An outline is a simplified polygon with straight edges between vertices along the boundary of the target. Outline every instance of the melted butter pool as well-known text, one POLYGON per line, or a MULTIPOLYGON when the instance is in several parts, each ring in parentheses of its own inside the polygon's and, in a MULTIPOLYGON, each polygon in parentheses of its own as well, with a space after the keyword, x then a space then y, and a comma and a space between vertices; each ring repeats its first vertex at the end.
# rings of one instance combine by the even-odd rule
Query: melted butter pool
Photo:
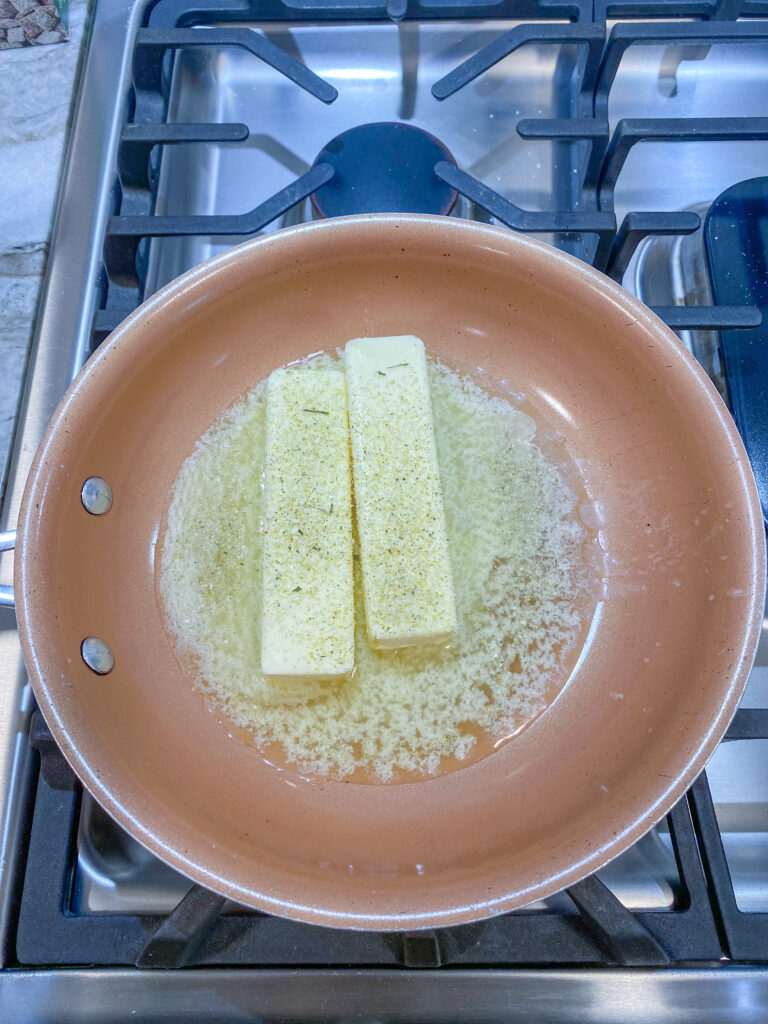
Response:
MULTIPOLYGON (((430 385, 457 605, 458 628, 450 646, 381 651, 372 649, 365 634, 359 562, 355 560, 356 618, 356 672, 347 684, 288 688, 266 682, 260 672, 259 606, 260 602, 262 473, 265 433, 265 385, 259 384, 213 423, 184 464, 174 485, 160 542, 158 593, 178 656, 190 667, 201 695, 236 740, 254 744, 269 762, 310 775, 329 776, 359 782, 401 782, 454 770, 490 754, 530 724, 557 696, 575 665, 590 626, 596 602, 595 537, 576 512, 586 496, 553 439, 538 444, 534 419, 499 394, 491 395, 467 375, 430 360, 430 385)), ((314 364, 326 365, 331 356, 320 356, 314 364)))

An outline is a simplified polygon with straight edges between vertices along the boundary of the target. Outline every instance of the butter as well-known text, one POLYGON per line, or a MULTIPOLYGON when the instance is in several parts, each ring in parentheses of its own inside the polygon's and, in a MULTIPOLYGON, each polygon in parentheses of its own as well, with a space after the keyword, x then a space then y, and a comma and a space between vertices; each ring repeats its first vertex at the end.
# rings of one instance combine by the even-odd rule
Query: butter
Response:
POLYGON ((446 642, 456 630, 455 599, 424 349, 422 342, 414 336, 352 340, 346 344, 344 359, 347 382, 354 487, 367 631, 373 647, 392 648, 446 642))
POLYGON ((262 594, 262 629, 261 668, 266 679, 286 682, 347 679, 354 669, 354 618, 351 483, 346 387, 343 372, 305 367, 281 368, 270 375, 267 387, 262 594))

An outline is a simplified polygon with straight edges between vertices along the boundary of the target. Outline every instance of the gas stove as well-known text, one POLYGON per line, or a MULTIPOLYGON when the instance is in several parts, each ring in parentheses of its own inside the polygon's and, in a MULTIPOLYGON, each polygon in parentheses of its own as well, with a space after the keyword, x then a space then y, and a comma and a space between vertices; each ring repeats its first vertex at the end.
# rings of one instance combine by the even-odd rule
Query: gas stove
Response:
MULTIPOLYGON (((183 271, 240 240, 319 217, 362 212, 424 212, 476 219, 535 234, 605 271, 651 305, 701 361, 732 408, 767 500, 768 352, 760 308, 766 307, 766 224, 768 216, 768 2, 764 0, 387 0, 155 0, 101 0, 95 10, 2 522, 12 528, 32 457, 55 406, 83 361, 137 304, 183 271)), ((598 874, 550 899, 485 923, 431 932, 374 934, 317 929, 233 906, 161 864, 110 820, 74 778, 33 704, 11 612, 0 613, 0 809, 2 816, 0 1019, 11 1021, 370 1020, 555 1021, 764 1021, 768 1015, 768 628, 739 712, 707 769, 663 823, 598 874)), ((10 582, 11 558, 6 555, 0 567, 10 582)))

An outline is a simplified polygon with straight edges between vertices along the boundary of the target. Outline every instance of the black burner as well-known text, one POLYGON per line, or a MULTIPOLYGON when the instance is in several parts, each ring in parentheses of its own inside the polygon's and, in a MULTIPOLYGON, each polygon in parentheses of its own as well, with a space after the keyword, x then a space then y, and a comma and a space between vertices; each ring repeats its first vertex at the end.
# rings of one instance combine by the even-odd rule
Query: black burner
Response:
POLYGON ((388 212, 449 214, 457 199, 457 191, 439 179, 433 171, 439 161, 456 162, 449 150, 431 134, 407 124, 394 122, 364 124, 351 129, 334 138, 318 155, 314 165, 329 164, 335 169, 333 178, 311 195, 313 204, 320 216, 328 217, 362 213, 384 213, 388 212))

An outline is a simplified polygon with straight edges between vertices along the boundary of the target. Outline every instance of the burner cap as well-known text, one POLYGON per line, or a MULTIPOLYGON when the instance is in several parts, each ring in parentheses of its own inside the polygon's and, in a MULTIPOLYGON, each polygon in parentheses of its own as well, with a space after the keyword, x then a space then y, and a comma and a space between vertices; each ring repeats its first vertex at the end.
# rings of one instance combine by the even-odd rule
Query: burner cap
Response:
POLYGON ((322 217, 329 217, 365 213, 409 212, 447 215, 452 210, 458 193, 434 174, 435 163, 445 160, 455 165, 454 157, 443 144, 427 132, 404 123, 383 122, 358 126, 338 135, 318 155, 315 164, 326 163, 334 167, 334 177, 312 195, 313 206, 322 217))

